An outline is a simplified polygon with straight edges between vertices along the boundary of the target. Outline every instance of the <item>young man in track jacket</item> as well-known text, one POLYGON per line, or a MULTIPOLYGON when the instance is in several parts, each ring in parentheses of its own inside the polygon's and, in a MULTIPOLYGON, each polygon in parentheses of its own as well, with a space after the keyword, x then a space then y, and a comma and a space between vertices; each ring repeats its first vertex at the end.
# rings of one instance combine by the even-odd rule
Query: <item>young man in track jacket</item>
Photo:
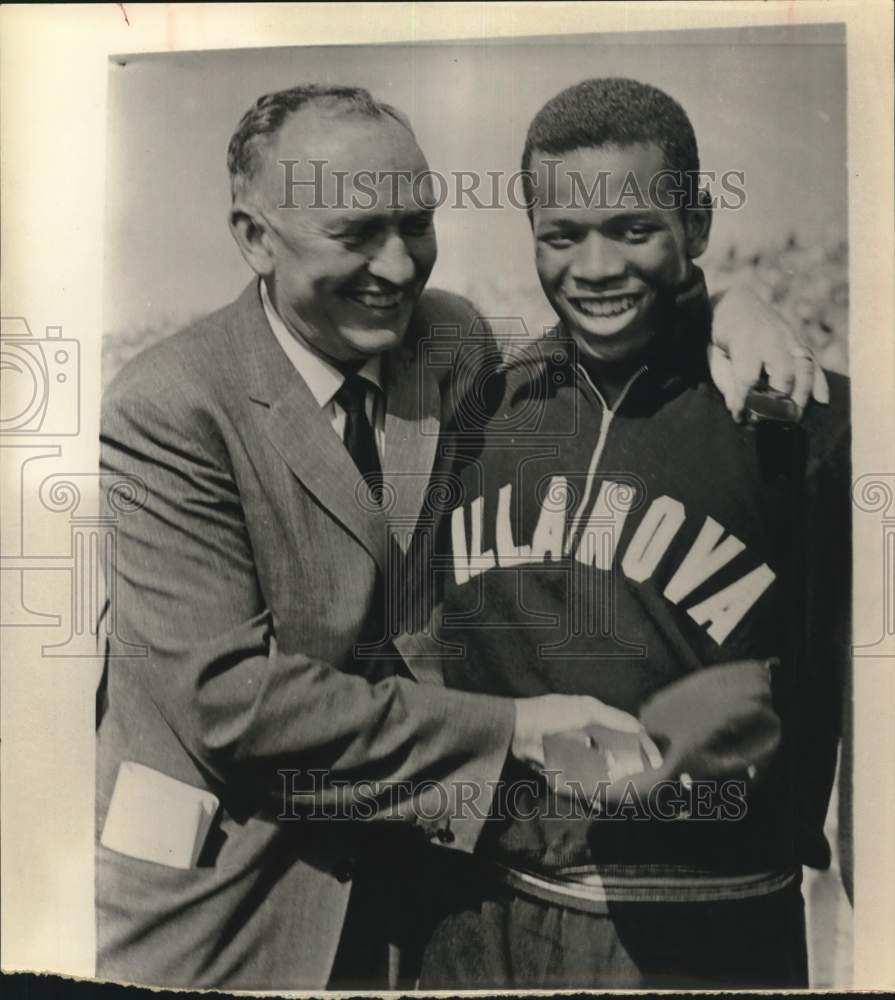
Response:
POLYGON ((522 165, 531 172, 531 219, 539 277, 561 323, 545 339, 510 354, 502 375, 484 388, 491 413, 479 435, 456 436, 454 498, 433 540, 438 637, 445 684, 474 692, 516 697, 552 693, 587 693, 641 718, 646 731, 641 749, 604 731, 578 732, 534 755, 562 772, 538 776, 512 761, 504 770, 499 816, 485 831, 474 862, 458 862, 445 873, 422 969, 423 987, 800 987, 808 984, 800 866, 826 867, 830 853, 822 829, 835 767, 842 675, 847 658, 850 554, 848 385, 830 374, 831 406, 810 408, 802 424, 732 422, 706 368, 711 316, 697 258, 707 247, 711 216, 706 194, 689 181, 700 170, 695 135, 684 110, 663 92, 631 80, 586 80, 551 99, 530 124, 522 165))

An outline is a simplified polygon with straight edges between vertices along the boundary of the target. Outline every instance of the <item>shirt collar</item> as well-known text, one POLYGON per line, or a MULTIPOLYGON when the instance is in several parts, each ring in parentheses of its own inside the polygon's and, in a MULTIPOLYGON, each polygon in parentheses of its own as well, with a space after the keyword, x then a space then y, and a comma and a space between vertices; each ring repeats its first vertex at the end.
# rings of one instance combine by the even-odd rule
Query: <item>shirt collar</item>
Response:
MULTIPOLYGON (((292 333, 278 314, 270 299, 265 281, 260 280, 260 294, 265 314, 273 334, 290 361, 307 385, 321 409, 327 407, 345 380, 345 375, 336 364, 314 351, 297 335, 292 333)), ((358 370, 358 374, 370 381, 382 391, 382 359, 378 355, 371 358, 358 370)))

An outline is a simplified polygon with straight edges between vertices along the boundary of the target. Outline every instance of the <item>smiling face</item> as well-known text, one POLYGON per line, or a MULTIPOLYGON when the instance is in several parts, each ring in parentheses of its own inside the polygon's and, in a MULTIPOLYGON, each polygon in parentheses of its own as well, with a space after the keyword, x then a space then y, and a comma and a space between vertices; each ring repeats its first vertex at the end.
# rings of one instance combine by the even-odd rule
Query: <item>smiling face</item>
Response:
POLYGON ((288 327, 321 354, 338 361, 361 360, 397 347, 406 333, 410 317, 434 265, 437 251, 433 222, 431 182, 409 180, 428 170, 427 162, 410 132, 394 119, 327 114, 309 107, 291 115, 265 153, 265 166, 255 185, 258 226, 253 232, 256 244, 249 253, 236 235, 251 266, 266 278, 275 308, 288 327), (310 160, 326 161, 318 174, 320 185, 297 184, 286 190, 283 160, 300 161, 290 174, 293 181, 309 182, 315 176, 310 160))
POLYGON ((535 151, 530 164, 537 178, 533 189, 538 202, 531 213, 538 274, 547 298, 583 353, 600 364, 616 364, 634 361, 656 335, 662 300, 687 278, 690 260, 706 248, 709 216, 700 210, 660 207, 674 203, 671 177, 668 192, 650 181, 666 167, 661 150, 653 143, 621 147, 613 145, 579 149, 557 156, 535 151), (599 174, 607 180, 594 199, 586 196, 599 174), (562 161, 551 168, 545 161, 562 161), (643 198, 631 196, 634 191, 642 192, 643 198))

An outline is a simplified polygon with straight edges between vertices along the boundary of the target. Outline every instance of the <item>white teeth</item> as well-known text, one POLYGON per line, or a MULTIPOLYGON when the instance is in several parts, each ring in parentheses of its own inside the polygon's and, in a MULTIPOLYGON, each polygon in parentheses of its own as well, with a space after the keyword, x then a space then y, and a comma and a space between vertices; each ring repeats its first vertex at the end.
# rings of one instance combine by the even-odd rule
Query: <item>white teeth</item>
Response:
POLYGON ((620 315, 634 307, 638 300, 638 296, 628 296, 616 297, 609 299, 588 299, 576 298, 572 300, 578 310, 590 316, 603 318, 620 315))

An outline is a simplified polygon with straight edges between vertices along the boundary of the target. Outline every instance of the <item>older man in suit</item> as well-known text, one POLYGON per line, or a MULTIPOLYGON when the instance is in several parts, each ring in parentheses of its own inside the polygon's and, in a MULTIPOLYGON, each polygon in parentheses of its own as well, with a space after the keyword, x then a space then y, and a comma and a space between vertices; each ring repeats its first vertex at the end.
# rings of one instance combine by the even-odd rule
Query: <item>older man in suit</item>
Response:
POLYGON ((419 518, 452 394, 443 373, 423 366, 418 346, 434 324, 467 330, 475 317, 468 303, 442 293, 422 293, 437 255, 424 158, 403 116, 358 88, 310 86, 262 97, 243 119, 230 144, 231 231, 256 277, 237 301, 141 355, 122 372, 104 399, 101 443, 105 484, 144 483, 145 503, 122 520, 110 596, 115 623, 98 700, 97 803, 97 975, 153 985, 252 988, 388 985, 391 932, 401 911, 389 879, 399 882, 401 858, 419 841, 471 852, 488 814, 491 792, 510 753, 537 760, 544 734, 594 723, 637 726, 594 699, 558 696, 512 700, 474 695, 428 684, 410 649, 383 641, 389 566, 404 557, 400 543, 419 518), (283 164, 324 160, 324 179, 345 185, 336 205, 307 188, 284 190, 283 164), (395 198, 394 173, 412 178, 395 198))

